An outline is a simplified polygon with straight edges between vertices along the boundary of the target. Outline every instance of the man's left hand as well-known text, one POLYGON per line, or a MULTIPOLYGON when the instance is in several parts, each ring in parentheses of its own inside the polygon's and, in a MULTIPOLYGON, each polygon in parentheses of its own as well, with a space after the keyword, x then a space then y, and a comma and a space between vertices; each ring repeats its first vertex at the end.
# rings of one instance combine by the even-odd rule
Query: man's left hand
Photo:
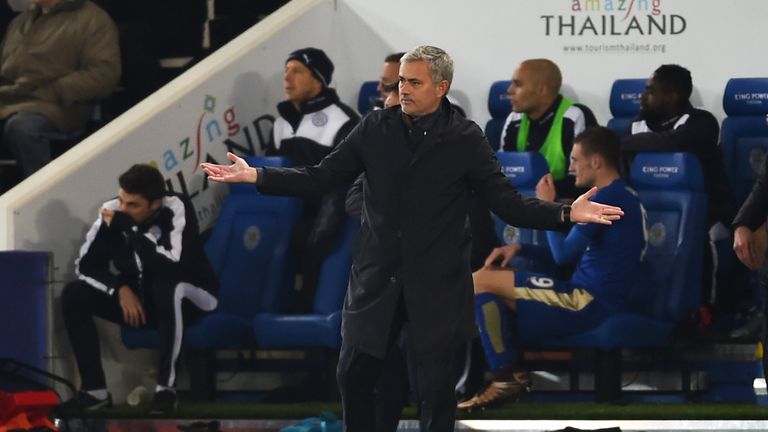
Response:
POLYGON ((605 205, 590 201, 590 199, 597 191, 597 187, 594 187, 577 198, 571 206, 570 218, 572 223, 597 223, 609 225, 615 220, 619 220, 624 213, 619 207, 605 205))
POLYGON ((535 190, 536 198, 541 200, 550 201, 554 201, 556 197, 556 192, 553 178, 551 174, 552 173, 548 173, 542 177, 537 184, 535 190))

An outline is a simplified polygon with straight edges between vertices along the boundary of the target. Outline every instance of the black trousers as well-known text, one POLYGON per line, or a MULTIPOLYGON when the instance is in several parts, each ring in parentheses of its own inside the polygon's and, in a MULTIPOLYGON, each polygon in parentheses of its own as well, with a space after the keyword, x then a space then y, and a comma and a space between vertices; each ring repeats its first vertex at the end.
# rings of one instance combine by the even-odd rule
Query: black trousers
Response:
MULTIPOLYGON (((159 352, 158 385, 173 387, 176 376, 176 364, 180 351, 184 326, 202 317, 205 311, 214 310, 217 304, 216 298, 206 291, 189 283, 159 279, 152 282, 149 286, 147 298, 143 299, 143 305, 147 322, 145 327, 157 329, 159 334, 159 352)), ((98 336, 93 317, 98 317, 122 325, 126 325, 117 292, 113 297, 97 289, 85 282, 78 280, 65 285, 62 296, 65 326, 70 340, 82 381, 82 390, 106 389, 106 382, 101 360, 98 336)))
POLYGON ((456 406, 455 385, 457 381, 457 363, 459 347, 443 353, 436 353, 428 359, 418 359, 406 354, 405 347, 406 330, 402 337, 392 338, 386 357, 382 359, 369 355, 350 345, 342 344, 337 374, 344 415, 345 432, 387 432, 396 431, 403 407, 407 404, 409 383, 414 393, 420 420, 420 431, 454 431, 456 406))

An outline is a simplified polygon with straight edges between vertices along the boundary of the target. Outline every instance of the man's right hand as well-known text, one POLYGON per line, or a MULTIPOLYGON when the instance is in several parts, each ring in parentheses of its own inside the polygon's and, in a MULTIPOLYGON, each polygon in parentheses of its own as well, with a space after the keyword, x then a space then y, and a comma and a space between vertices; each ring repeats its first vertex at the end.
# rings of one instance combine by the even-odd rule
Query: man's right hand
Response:
POLYGON ((230 165, 220 165, 208 163, 201 163, 200 166, 205 172, 210 180, 218 182, 231 183, 256 183, 257 177, 257 173, 256 169, 251 167, 241 158, 228 151, 227 158, 234 163, 230 165))
POLYGON ((505 246, 494 248, 485 261, 483 269, 489 269, 493 267, 494 262, 498 260, 501 256, 503 258, 499 266, 503 268, 507 266, 512 257, 514 257, 522 248, 521 244, 513 243, 505 246))
POLYGON ((766 250, 765 232, 766 228, 764 224, 754 232, 745 226, 738 226, 734 232, 734 243, 733 248, 739 260, 752 270, 756 270, 760 268, 764 262, 766 250))
POLYGON ((124 321, 130 326, 137 328, 146 324, 146 316, 141 302, 131 288, 124 284, 118 291, 120 305, 122 309, 124 321))

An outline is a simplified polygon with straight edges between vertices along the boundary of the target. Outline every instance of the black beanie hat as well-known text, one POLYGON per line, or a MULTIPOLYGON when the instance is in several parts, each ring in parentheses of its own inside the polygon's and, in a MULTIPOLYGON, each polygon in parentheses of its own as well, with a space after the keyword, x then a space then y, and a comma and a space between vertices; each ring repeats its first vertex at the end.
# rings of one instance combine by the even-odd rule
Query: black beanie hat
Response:
POLYGON ((334 68, 333 64, 324 51, 316 48, 309 47, 307 48, 300 49, 291 53, 286 60, 286 63, 291 60, 296 60, 306 66, 321 83, 323 87, 327 87, 331 81, 334 68))

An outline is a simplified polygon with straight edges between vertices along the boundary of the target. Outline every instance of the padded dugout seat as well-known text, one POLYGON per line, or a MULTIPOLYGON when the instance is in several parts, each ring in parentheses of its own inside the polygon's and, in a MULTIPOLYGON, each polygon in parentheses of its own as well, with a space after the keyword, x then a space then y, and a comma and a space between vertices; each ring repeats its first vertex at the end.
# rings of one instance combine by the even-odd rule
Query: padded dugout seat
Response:
POLYGON ((358 97, 358 110, 361 115, 364 115, 373 110, 377 103, 381 100, 381 96, 377 88, 379 83, 376 81, 366 81, 361 85, 358 97))
POLYGON ((301 349, 321 347, 326 348, 339 348, 341 344, 340 326, 341 322, 341 311, 348 284, 352 261, 352 245, 360 224, 355 220, 347 218, 339 243, 334 250, 325 260, 321 269, 320 277, 315 295, 313 313, 289 315, 285 314, 265 313, 257 314, 253 320, 253 329, 258 347, 264 349, 301 349))
POLYGON ((695 156, 687 153, 640 153, 634 160, 631 171, 631 181, 648 215, 649 240, 644 261, 641 266, 638 295, 635 300, 636 310, 614 315, 593 330, 568 337, 544 340, 521 340, 527 347, 544 348, 591 348, 597 350, 598 363, 595 372, 597 401, 610 401, 619 399, 621 388, 621 348, 658 348, 670 345, 672 331, 689 313, 699 307, 707 203, 701 168, 695 156))
POLYGON ((505 120, 512 110, 511 102, 507 90, 511 84, 510 80, 495 81, 489 89, 488 102, 488 108, 491 118, 486 124, 485 129, 485 134, 492 148, 497 152, 501 147, 501 137, 505 120))
MULTIPOLYGON (((511 184, 515 186, 521 194, 531 197, 535 197, 535 188, 541 178, 550 171, 545 158, 538 152, 505 152, 499 151, 496 155, 501 167, 502 172, 507 176, 511 184)), ((497 216, 493 214, 495 225, 495 231, 502 245, 517 243, 524 245, 530 245, 538 247, 548 248, 548 242, 544 231, 516 227, 509 225, 497 216)), ((524 268, 530 271, 552 274, 556 274, 557 267, 553 260, 545 261, 530 259, 523 257, 514 257, 510 264, 514 268, 524 268)))
POLYGON ((741 205, 748 195, 761 171, 768 147, 768 126, 765 121, 768 113, 768 78, 735 78, 728 81, 723 97, 723 107, 727 117, 723 120, 721 130, 721 148, 723 152, 725 168, 733 189, 737 205, 741 205))
POLYGON ((617 79, 612 85, 610 95, 610 110, 613 117, 607 122, 607 127, 612 130, 621 137, 630 135, 632 121, 638 114, 640 110, 640 100, 648 79, 617 79))

